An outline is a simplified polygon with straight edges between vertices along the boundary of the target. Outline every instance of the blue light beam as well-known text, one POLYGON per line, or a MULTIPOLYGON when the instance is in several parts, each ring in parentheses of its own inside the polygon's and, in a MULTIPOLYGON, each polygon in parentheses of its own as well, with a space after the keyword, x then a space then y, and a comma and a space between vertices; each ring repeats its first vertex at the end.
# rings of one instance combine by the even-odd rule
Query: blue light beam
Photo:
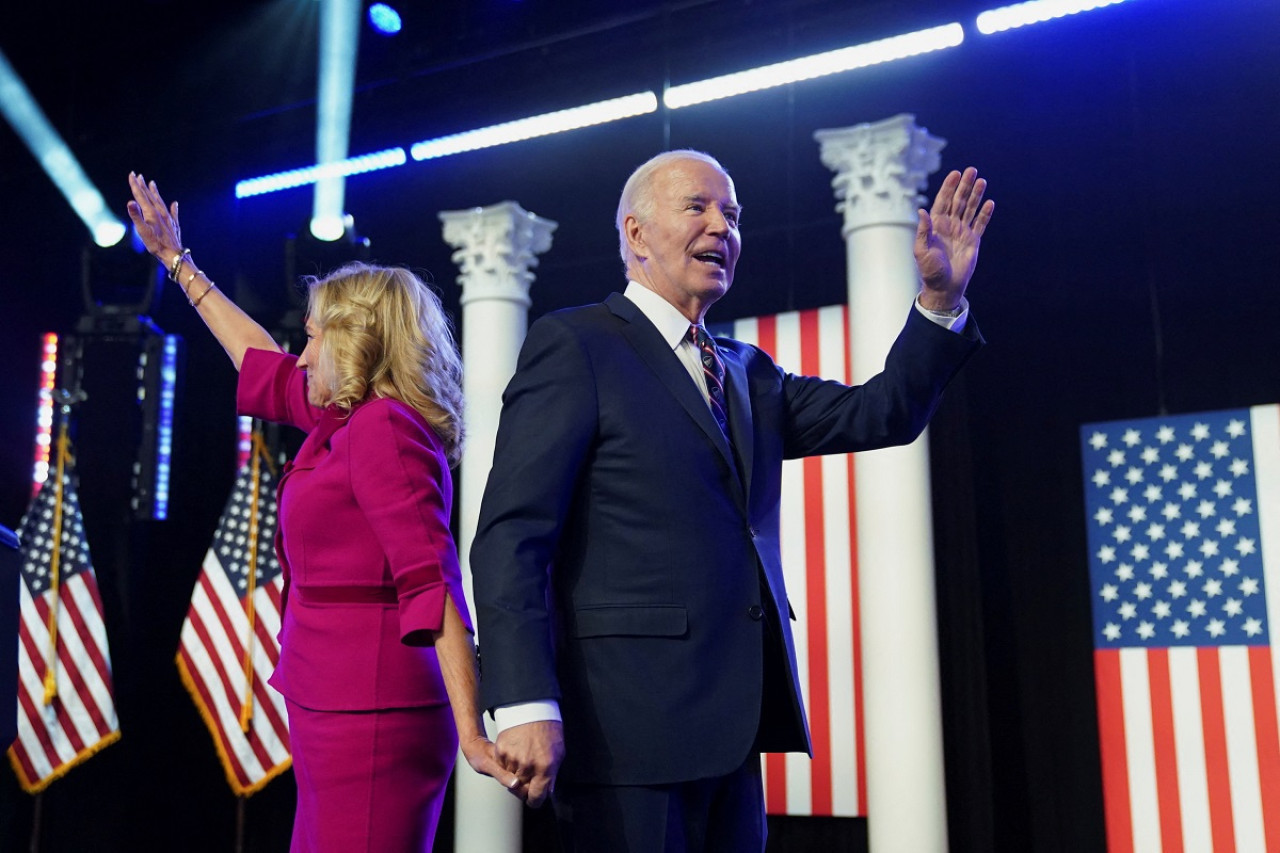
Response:
POLYGON ((0 110, 88 229, 97 245, 104 247, 113 246, 125 236, 127 230, 123 222, 109 212, 102 195, 89 179, 67 145, 50 123, 4 54, 0 50, 0 110))
MULTIPOLYGON (((360 16, 360 0, 322 0, 320 27, 319 66, 316 138, 316 161, 321 167, 347 159, 348 151, 360 16)), ((320 176, 316 181, 310 230, 317 239, 331 241, 341 238, 344 232, 345 176, 341 171, 320 176)))

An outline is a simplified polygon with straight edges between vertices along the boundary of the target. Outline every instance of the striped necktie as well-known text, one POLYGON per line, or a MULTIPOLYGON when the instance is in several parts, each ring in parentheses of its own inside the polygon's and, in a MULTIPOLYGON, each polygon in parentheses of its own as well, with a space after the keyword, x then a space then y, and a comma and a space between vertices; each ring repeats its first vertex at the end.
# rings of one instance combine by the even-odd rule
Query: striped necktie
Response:
POLYGON ((690 325, 689 338, 698 349, 708 394, 711 410, 727 440, 730 436, 724 387, 725 370, 713 340, 702 325, 690 325))

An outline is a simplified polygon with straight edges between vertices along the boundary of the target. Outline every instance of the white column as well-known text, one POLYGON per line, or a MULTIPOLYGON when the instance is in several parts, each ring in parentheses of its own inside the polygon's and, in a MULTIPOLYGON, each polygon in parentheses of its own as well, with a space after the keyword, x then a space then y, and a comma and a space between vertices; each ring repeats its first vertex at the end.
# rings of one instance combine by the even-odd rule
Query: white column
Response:
MULTIPOLYGON (((947 841, 928 448, 925 436, 910 445, 858 455, 854 466, 857 500, 857 531, 868 807, 869 848, 872 853, 945 853, 947 841)), ((815 132, 823 163, 837 173, 832 182, 844 216, 843 235, 846 239, 852 382, 860 383, 881 370, 888 350, 906 319, 920 284, 911 246, 927 176, 938 168, 944 140, 929 135, 906 114, 879 122, 815 132)))
MULTIPOLYGON (((458 547, 467 599, 473 601, 469 551, 476 529, 482 495, 492 462, 503 392, 515 369, 518 353, 526 332, 530 290, 538 255, 549 249, 556 223, 527 212, 514 202, 509 201, 487 207, 441 212, 444 240, 456 249, 452 258, 461 270, 457 280, 462 288, 461 345, 464 371, 463 388, 466 401, 466 439, 458 483, 459 517, 458 547)), ((455 850, 464 853, 520 853, 522 804, 495 781, 472 772, 460 754, 455 775, 455 850)))

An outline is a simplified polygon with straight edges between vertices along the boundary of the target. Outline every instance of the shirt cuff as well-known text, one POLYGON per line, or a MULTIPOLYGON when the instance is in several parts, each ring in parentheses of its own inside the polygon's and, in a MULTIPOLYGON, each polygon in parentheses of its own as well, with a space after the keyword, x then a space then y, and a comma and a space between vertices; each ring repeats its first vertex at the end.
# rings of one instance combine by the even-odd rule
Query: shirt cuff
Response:
POLYGON ((965 327, 969 313, 969 304, 966 298, 962 296, 957 313, 930 310, 924 307, 917 298, 914 302, 916 309, 933 322, 957 333, 961 332, 965 327))
POLYGON ((544 721, 562 722, 558 701, 553 700, 541 700, 506 705, 495 708, 492 714, 499 734, 504 730, 528 723, 544 721))

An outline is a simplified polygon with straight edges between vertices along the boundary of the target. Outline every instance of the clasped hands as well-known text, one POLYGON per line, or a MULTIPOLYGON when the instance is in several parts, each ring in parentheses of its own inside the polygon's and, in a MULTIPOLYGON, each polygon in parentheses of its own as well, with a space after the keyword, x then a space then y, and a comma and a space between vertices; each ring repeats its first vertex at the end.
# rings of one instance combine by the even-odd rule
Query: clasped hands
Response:
POLYGON ((512 794, 534 808, 541 806, 554 790, 556 775, 564 755, 563 725, 558 721, 537 721, 514 726, 501 732, 493 745, 496 758, 505 772, 501 775, 489 774, 502 781, 512 774, 515 778, 507 786, 512 794))
POLYGON ((495 741, 490 741, 482 733, 461 739, 460 748, 472 769, 478 773, 492 777, 507 788, 512 794, 532 807, 540 807, 553 791, 556 774, 564 754, 562 723, 556 721, 544 721, 515 726, 502 732, 495 741))

